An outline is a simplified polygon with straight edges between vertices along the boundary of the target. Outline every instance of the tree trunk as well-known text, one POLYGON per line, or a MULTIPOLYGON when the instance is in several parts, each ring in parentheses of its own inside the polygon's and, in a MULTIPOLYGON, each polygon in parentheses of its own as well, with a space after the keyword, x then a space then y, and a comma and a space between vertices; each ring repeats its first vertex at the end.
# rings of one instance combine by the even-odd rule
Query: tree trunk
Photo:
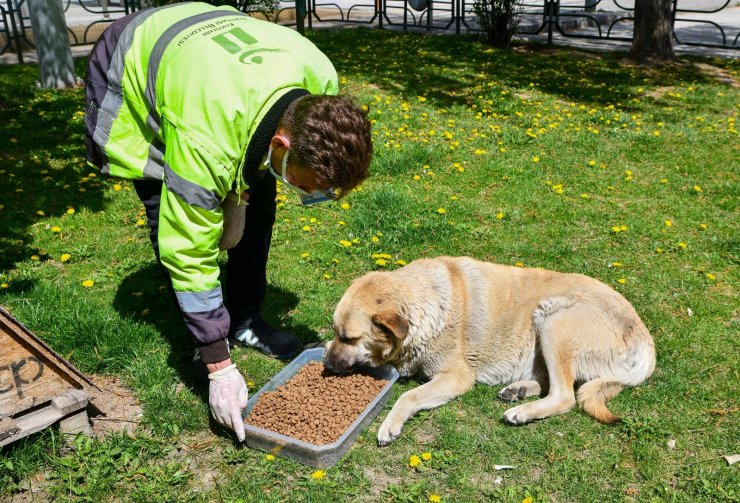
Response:
POLYGON ((656 62, 675 59, 672 43, 672 6, 673 0, 635 0, 635 7, 633 41, 629 57, 643 64, 650 64, 656 62))
POLYGON ((62 0, 28 0, 29 11, 40 68, 40 86, 46 88, 61 88, 73 86, 75 81, 74 65, 67 33, 62 0))

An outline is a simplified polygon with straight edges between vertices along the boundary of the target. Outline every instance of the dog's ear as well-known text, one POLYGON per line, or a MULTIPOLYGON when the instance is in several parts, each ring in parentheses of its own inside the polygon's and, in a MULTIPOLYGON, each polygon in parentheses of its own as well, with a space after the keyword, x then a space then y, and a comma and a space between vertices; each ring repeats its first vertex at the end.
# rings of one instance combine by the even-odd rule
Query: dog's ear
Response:
POLYGON ((399 340, 403 340, 408 333, 409 327, 408 321, 395 311, 389 310, 385 310, 373 315, 372 320, 373 323, 385 332, 399 340))

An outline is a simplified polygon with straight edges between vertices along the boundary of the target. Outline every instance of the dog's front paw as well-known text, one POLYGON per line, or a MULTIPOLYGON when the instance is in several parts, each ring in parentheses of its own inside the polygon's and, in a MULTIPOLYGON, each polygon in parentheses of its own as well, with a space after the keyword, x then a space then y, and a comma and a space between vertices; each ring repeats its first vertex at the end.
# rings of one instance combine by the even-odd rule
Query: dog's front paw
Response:
POLYGON ((379 428, 377 437, 378 445, 382 447, 387 446, 399 437, 403 423, 401 422, 394 421, 390 414, 388 415, 379 428))
POLYGON ((499 392, 498 397, 503 400, 510 401, 515 401, 524 399, 527 395, 527 388, 523 386, 520 387, 515 385, 512 385, 505 388, 499 392))
POLYGON ((514 407, 505 411, 503 418, 507 424, 517 426, 522 425, 528 423, 532 421, 532 419, 526 411, 526 406, 517 406, 519 407, 514 407))

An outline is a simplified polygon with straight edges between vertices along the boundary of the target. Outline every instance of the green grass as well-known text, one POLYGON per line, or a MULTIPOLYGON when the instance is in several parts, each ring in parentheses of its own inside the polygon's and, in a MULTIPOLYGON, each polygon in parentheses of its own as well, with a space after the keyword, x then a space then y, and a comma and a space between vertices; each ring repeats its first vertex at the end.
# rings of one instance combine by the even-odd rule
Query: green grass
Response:
MULTIPOLYGON (((370 270, 398 268, 402 262, 445 254, 587 274, 606 282, 630 299, 653 334, 659 352, 656 372, 646 384, 619 394, 609 407, 626 420, 610 428, 577 411, 518 428, 506 427, 500 419, 507 405, 497 400, 497 389, 479 385, 469 394, 410 420, 399 440, 383 450, 373 440, 386 408, 347 455, 320 480, 312 479, 312 468, 234 445, 233 435, 210 422, 205 398, 192 389, 191 347, 154 262, 140 206, 130 183, 94 176, 84 162, 84 92, 36 90, 37 67, 0 66, 0 120, 4 127, 0 169, 0 304, 85 373, 123 377, 143 404, 142 425, 134 438, 119 434, 65 448, 53 428, 0 451, 0 499, 40 492, 43 499, 145 501, 427 501, 433 493, 448 501, 624 501, 740 501, 740 472, 721 458, 740 451, 738 419, 738 212, 740 154, 735 126, 740 100, 737 60, 694 60, 650 70, 626 65, 616 56, 532 46, 501 53, 466 37, 430 37, 359 29, 310 33, 310 38, 334 60, 344 89, 370 108, 376 146, 371 178, 345 202, 304 209, 290 193, 280 201, 271 254, 266 317, 310 341, 329 340, 332 309, 352 279, 370 270), (410 455, 432 454, 417 469, 409 466, 410 455), (495 465, 515 465, 511 470, 495 471, 495 465)), ((284 365, 239 348, 234 359, 255 390, 284 365)), ((395 385, 391 402, 419 382, 408 380, 395 385)))

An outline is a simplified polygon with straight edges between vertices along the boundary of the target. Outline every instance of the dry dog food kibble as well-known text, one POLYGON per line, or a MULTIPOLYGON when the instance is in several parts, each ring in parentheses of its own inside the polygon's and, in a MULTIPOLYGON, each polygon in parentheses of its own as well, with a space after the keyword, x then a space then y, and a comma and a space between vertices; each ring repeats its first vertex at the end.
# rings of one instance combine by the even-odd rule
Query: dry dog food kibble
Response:
POLYGON ((309 363, 282 386, 271 392, 266 392, 261 395, 245 422, 250 425, 262 428, 318 445, 323 445, 336 441, 359 416, 379 393, 388 381, 363 374, 337 375, 326 372, 322 362, 314 361, 309 363))

